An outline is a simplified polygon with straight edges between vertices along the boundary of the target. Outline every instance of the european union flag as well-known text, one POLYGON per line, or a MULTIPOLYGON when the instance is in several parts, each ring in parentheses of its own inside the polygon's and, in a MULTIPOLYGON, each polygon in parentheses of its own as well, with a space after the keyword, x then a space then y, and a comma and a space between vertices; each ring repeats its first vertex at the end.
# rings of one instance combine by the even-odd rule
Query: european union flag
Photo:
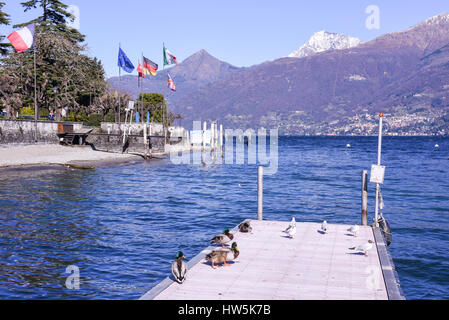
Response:
POLYGON ((119 48, 118 61, 118 66, 122 68, 125 71, 129 73, 131 73, 135 68, 131 61, 129 59, 126 55, 121 48, 119 48))

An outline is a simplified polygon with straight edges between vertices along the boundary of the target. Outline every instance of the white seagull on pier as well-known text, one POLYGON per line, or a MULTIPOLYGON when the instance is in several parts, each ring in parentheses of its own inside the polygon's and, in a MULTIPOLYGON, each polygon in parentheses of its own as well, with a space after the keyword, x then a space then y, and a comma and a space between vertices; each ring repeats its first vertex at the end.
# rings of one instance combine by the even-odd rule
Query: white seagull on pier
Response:
POLYGON ((296 221, 294 216, 292 219, 292 220, 289 225, 287 229, 282 232, 287 233, 294 227, 296 228, 296 221))
POLYGON ((369 240, 368 243, 358 246, 359 247, 350 248, 350 250, 354 250, 358 252, 363 252, 365 256, 368 256, 368 251, 369 251, 373 248, 374 242, 371 240, 369 240))
POLYGON ((360 229, 360 225, 358 224, 355 225, 351 227, 351 228, 347 230, 348 232, 353 233, 351 234, 355 237, 357 237, 358 233, 360 229))
POLYGON ((297 230, 296 225, 289 227, 288 231, 286 231, 287 235, 292 239, 294 238, 297 232, 297 230))

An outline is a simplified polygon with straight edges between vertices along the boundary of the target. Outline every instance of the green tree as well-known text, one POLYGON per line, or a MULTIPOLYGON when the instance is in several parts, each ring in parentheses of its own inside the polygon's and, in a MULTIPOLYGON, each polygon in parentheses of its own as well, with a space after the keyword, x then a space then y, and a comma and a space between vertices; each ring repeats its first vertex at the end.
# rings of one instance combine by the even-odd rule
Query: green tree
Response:
POLYGON ((119 95, 118 91, 108 91, 103 95, 95 98, 94 102, 89 109, 89 113, 94 113, 102 115, 104 121, 107 121, 108 116, 112 113, 116 113, 119 107, 119 101, 121 106, 121 114, 128 104, 130 98, 128 94, 123 94, 119 95))
POLYGON ((18 110, 22 107, 23 95, 20 89, 20 85, 18 79, 10 76, 6 74, 0 74, 0 101, 2 105, 6 108, 7 119, 16 119, 16 114, 18 110))
POLYGON ((87 115, 86 109, 90 103, 86 99, 86 94, 93 94, 92 99, 104 94, 106 86, 104 69, 99 61, 83 54, 85 46, 72 41, 60 33, 55 33, 45 26, 36 25, 35 47, 22 53, 12 52, 2 61, 2 65, 7 74, 15 80, 19 85, 16 91, 20 92, 25 98, 23 102, 25 106, 33 103, 34 97, 34 78, 33 51, 38 48, 36 55, 37 77, 37 101, 39 108, 56 109, 56 120, 60 120, 62 109, 68 106, 73 113, 77 114, 84 111, 87 115))
POLYGON ((164 122, 167 126, 166 116, 167 112, 167 107, 164 96, 159 93, 143 93, 139 95, 138 108, 144 116, 148 112, 150 113, 150 117, 152 122, 160 123, 164 122))
POLYGON ((31 23, 35 23, 50 29, 50 31, 60 33, 69 39, 74 42, 83 42, 85 37, 75 29, 68 26, 67 21, 73 21, 74 17, 67 11, 68 6, 61 1, 57 0, 31 0, 20 3, 24 8, 25 13, 30 10, 39 8, 42 10, 42 14, 33 20, 14 26, 19 27, 27 25, 31 23))
MULTIPOLYGON (((5 4, 4 2, 0 2, 0 25, 9 25, 10 22, 9 15, 2 10, 2 9, 5 4)), ((0 43, 0 51, 0 55, 6 55, 10 46, 10 45, 6 43, 0 43)), ((0 42, 3 42, 6 36, 2 35, 0 35, 0 42)))

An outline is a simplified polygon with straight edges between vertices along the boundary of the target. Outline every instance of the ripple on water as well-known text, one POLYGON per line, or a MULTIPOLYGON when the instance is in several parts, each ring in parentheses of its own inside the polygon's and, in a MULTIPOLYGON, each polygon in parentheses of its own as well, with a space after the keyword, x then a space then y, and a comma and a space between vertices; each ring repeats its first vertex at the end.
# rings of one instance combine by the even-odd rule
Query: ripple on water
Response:
MULTIPOLYGON (((0 178, 0 299, 136 299, 163 279, 170 271, 170 264, 179 249, 190 259, 207 247, 211 237, 225 228, 231 228, 247 218, 255 217, 257 210, 257 166, 197 166, 173 165, 166 160, 150 163, 144 163, 85 171, 69 170, 46 171, 43 175, 26 172, 0 178), (78 292, 65 289, 66 268, 69 264, 80 267, 81 288, 78 292)), ((385 202, 384 212, 393 229, 393 243, 391 249, 407 299, 449 299, 448 266, 449 197, 446 190, 449 186, 449 139, 385 137, 383 161, 387 166, 387 176, 382 191, 385 202), (437 152, 433 147, 437 142, 440 146, 437 152)), ((360 176, 363 169, 369 169, 376 160, 377 142, 375 138, 336 137, 332 138, 308 137, 304 138, 280 138, 279 169, 277 175, 265 177, 264 214, 266 219, 289 221, 293 215, 300 221, 323 221, 352 224, 360 220, 360 176)), ((374 186, 370 183, 369 210, 372 215, 374 203, 374 186)))

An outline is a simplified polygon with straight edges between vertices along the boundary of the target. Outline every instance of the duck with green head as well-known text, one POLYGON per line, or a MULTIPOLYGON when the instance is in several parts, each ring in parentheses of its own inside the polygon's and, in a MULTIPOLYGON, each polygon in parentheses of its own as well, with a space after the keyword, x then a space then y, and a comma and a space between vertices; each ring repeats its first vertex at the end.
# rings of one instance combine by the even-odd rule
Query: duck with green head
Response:
POLYGON ((172 264, 172 273, 176 280, 178 282, 181 284, 185 281, 187 272, 188 271, 187 266, 183 259, 187 259, 181 251, 177 253, 176 259, 172 264))
POLYGON ((224 249, 226 244, 232 241, 234 238, 233 234, 228 230, 230 229, 225 229, 223 233, 223 234, 216 235, 211 241, 210 243, 213 244, 221 244, 224 249))
POLYGON ((206 261, 210 261, 213 269, 216 269, 215 264, 219 264, 223 263, 225 267, 226 266, 230 266, 231 265, 226 262, 229 261, 236 260, 240 253, 236 242, 234 242, 231 248, 227 248, 223 249, 222 248, 215 250, 210 253, 205 257, 206 261))

